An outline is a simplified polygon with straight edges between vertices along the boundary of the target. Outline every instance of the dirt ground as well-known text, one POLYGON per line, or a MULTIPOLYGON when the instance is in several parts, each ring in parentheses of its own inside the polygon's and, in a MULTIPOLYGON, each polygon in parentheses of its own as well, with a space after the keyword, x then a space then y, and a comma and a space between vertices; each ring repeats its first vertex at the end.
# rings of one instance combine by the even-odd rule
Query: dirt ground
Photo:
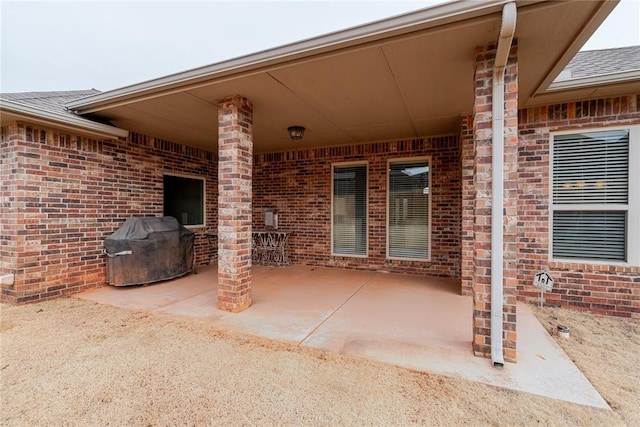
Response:
POLYGON ((577 311, 555 308, 543 308, 535 307, 534 312, 539 321, 550 333, 617 414, 630 425, 640 426, 640 320, 595 316, 577 311), (557 325, 567 326, 569 330, 569 339, 559 337, 557 325))
POLYGON ((564 310, 550 309, 536 310, 546 327, 555 331, 558 322, 571 327, 571 339, 556 338, 614 409, 600 410, 462 380, 416 372, 383 364, 251 337, 227 334, 204 322, 115 308, 69 297, 39 304, 0 307, 0 425, 84 425, 377 425, 640 425, 640 326, 638 321, 600 318, 564 310))

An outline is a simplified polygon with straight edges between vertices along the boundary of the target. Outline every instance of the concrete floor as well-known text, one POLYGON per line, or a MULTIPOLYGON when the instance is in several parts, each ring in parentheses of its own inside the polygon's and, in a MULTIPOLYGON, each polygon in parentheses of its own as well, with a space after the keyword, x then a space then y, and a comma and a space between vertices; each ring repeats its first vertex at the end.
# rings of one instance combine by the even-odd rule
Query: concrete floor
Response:
POLYGON ((191 274, 179 279, 146 286, 120 287, 105 287, 81 293, 77 297, 115 306, 146 310, 187 317, 204 318, 226 329, 319 349, 373 359, 420 371, 451 376, 595 407, 609 408, 604 400, 535 318, 528 306, 518 304, 518 364, 507 363, 503 368, 493 368, 489 359, 474 357, 471 349, 472 333, 472 299, 459 295, 459 284, 457 280, 301 266, 278 268, 258 266, 253 267, 252 306, 242 313, 233 314, 216 309, 217 283, 215 266, 199 268, 199 274, 191 274))

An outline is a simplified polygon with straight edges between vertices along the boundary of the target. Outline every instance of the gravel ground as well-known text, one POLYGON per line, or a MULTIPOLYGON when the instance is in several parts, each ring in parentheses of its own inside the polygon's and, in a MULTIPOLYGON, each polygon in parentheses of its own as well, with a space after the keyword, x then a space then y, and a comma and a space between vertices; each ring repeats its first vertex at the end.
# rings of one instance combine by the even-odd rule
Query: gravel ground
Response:
POLYGON ((38 304, 0 307, 0 341, 1 409, 0 422, 3 426, 70 425, 123 425, 144 426, 169 425, 493 425, 640 425, 640 398, 638 372, 640 348, 638 322, 623 323, 616 319, 602 319, 571 312, 565 321, 565 311, 538 312, 542 319, 549 319, 550 329, 558 319, 570 323, 572 338, 564 341, 567 351, 612 406, 614 411, 600 410, 471 382, 412 371, 388 365, 251 337, 229 334, 203 322, 117 308, 72 298, 67 298, 38 304), (612 357, 620 352, 617 343, 608 343, 613 329, 623 329, 625 355, 604 371, 602 361, 612 364, 612 357), (602 326, 602 334, 593 342, 587 336, 602 326), (584 352, 601 354, 601 358, 584 358, 584 352), (574 323, 585 325, 584 336, 574 323))

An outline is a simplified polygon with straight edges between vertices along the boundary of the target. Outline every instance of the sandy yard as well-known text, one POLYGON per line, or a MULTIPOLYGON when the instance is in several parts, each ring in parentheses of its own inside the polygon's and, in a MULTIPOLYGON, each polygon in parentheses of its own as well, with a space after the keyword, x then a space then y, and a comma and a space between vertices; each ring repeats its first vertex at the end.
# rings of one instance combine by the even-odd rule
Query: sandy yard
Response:
POLYGON ((117 308, 72 298, 23 306, 2 306, 0 328, 1 422, 2 426, 23 425, 405 425, 640 425, 640 321, 604 318, 559 309, 535 310, 545 327, 554 332, 558 323, 571 327, 571 339, 555 337, 614 410, 600 410, 462 380, 416 372, 383 364, 246 336, 230 335, 202 321, 188 320, 117 308))

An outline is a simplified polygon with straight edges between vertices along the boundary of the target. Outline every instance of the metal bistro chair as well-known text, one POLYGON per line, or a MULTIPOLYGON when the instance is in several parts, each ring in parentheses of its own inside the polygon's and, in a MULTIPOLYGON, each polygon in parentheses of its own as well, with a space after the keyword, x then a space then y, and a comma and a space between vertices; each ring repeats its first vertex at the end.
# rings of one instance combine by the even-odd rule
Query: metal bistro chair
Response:
POLYGON ((253 235, 253 240, 255 247, 253 254, 253 258, 257 263, 266 265, 270 263, 273 258, 273 255, 275 247, 275 243, 273 237, 271 233, 258 232, 253 235))
POLYGON ((277 240, 274 252, 273 253, 273 262, 277 265, 288 265, 289 261, 286 249, 287 242, 290 235, 290 233, 281 233, 277 236, 277 240))

